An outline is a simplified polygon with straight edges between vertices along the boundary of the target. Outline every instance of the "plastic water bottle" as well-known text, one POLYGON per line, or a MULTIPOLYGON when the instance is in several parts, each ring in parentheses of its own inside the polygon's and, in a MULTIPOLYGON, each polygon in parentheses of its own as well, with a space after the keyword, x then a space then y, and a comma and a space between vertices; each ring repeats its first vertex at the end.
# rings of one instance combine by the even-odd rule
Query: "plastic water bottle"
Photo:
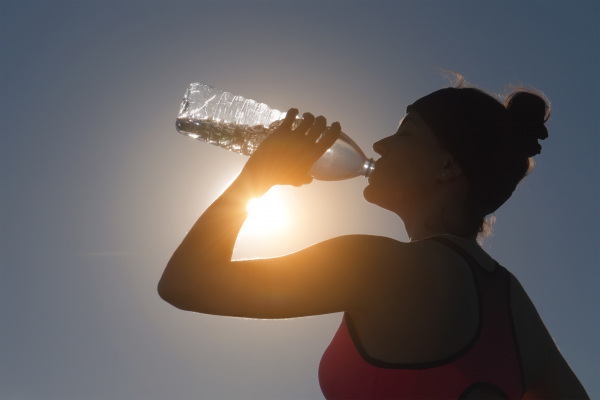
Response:
MULTIPOLYGON (((286 113, 273 109, 266 105, 201 83, 192 83, 186 90, 176 122, 176 129, 182 134, 246 155, 252 154, 258 146, 279 124, 285 117, 286 113)), ((374 169, 374 161, 367 158, 357 144, 342 132, 338 139, 312 167, 310 172, 313 177, 319 180, 331 181, 347 179, 362 175, 368 177, 374 169)))

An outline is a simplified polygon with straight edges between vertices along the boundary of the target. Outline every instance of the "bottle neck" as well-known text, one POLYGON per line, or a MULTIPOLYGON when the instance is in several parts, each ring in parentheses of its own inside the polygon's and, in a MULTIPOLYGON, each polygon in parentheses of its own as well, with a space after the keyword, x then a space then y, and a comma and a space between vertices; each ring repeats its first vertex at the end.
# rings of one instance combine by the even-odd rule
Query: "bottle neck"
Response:
POLYGON ((363 170, 362 168, 361 174, 367 178, 369 178, 375 168, 375 163, 373 159, 372 158, 370 159, 366 159, 363 165, 363 170))

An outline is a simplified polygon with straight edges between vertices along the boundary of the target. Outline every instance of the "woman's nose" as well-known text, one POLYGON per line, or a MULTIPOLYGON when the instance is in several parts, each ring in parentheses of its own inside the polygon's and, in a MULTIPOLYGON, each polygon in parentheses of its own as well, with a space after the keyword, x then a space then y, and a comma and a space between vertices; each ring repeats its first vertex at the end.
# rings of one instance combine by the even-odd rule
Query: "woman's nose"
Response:
POLYGON ((387 139, 389 138, 384 138, 374 143, 373 146, 374 151, 380 155, 383 156, 386 150, 387 146, 386 147, 387 139))

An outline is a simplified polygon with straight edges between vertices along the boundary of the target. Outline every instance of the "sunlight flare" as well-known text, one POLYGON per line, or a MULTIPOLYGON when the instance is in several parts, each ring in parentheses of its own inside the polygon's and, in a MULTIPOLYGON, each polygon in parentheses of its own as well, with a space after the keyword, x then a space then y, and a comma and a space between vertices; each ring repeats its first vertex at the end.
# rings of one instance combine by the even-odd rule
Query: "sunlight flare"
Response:
POLYGON ((277 188, 273 188, 263 196, 259 198, 255 198, 250 200, 247 207, 249 213, 240 233, 254 235, 259 235, 272 234, 283 231, 289 223, 289 217, 282 197, 277 188))

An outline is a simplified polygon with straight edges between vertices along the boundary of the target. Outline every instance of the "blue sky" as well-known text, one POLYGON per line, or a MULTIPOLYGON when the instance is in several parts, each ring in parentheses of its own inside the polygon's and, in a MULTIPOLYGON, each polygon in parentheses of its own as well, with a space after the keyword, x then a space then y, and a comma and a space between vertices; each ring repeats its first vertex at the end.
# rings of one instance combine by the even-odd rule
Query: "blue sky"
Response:
MULTIPOLYGON (((458 71, 471 83, 495 93, 504 93, 509 85, 531 85, 543 91, 552 102, 553 114, 548 126, 550 134, 535 169, 498 213, 493 235, 483 247, 521 280, 560 348, 592 398, 600 398, 599 216, 600 4, 592 1, 251 1, 39 1, 0 1, 0 235, 0 397, 10 399, 321 399, 317 378, 318 362, 341 320, 340 314, 283 321, 257 321, 207 316, 178 311, 159 299, 154 289, 166 262, 196 218, 240 171, 244 158, 177 134, 173 126, 183 93, 190 82, 199 81, 284 109, 294 106, 341 122, 343 130, 373 157, 372 143, 395 129, 408 103, 447 84, 436 68, 458 71)), ((358 178, 336 183, 317 182, 299 189, 281 188, 278 192, 293 217, 285 230, 274 236, 241 237, 235 251, 238 258, 281 255, 333 236, 354 233, 377 234, 407 240, 398 218, 365 202, 361 194, 366 182, 358 178)))

